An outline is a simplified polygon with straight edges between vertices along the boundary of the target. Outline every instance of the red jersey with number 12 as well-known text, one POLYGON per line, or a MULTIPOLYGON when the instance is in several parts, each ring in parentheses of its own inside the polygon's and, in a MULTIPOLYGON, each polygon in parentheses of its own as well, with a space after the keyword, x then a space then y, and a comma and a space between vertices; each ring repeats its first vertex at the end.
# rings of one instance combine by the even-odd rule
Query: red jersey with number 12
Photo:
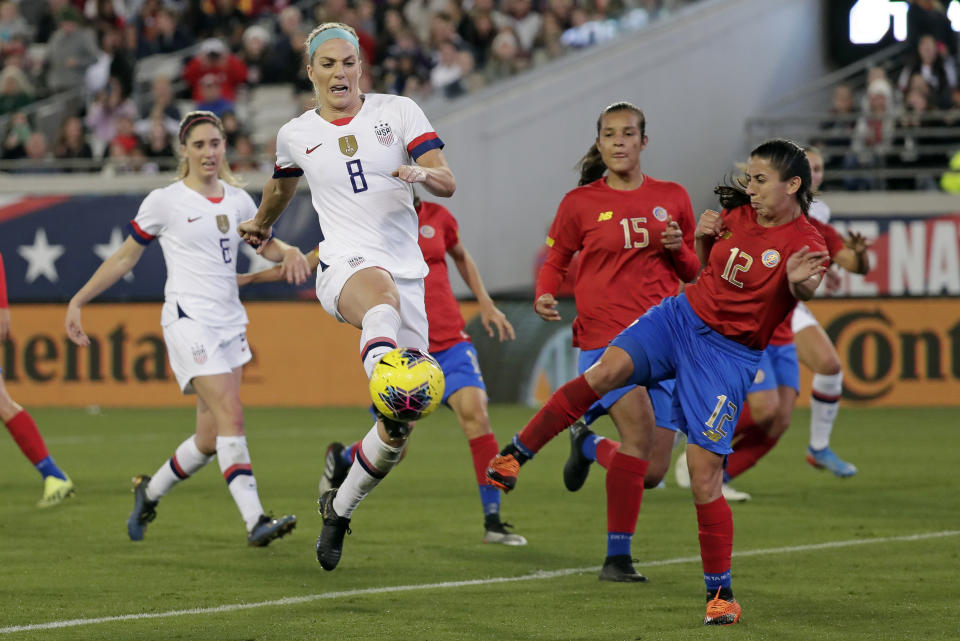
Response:
POLYGON ((812 251, 825 251, 826 247, 822 236, 803 215, 776 227, 763 227, 757 221, 757 214, 752 206, 746 205, 722 213, 725 230, 712 246, 709 258, 697 281, 686 288, 686 296, 695 313, 711 328, 730 339, 756 349, 765 349, 777 327, 795 307, 796 299, 790 292, 786 272, 786 262, 791 255, 805 246, 812 251))
POLYGON ((468 341, 469 337, 464 330, 465 325, 456 299, 452 291, 446 259, 447 252, 459 243, 458 225, 452 214, 443 206, 433 202, 421 201, 420 206, 417 210, 419 223, 418 242, 429 271, 425 279, 425 306, 429 327, 429 351, 434 352, 445 350, 460 342, 468 341))

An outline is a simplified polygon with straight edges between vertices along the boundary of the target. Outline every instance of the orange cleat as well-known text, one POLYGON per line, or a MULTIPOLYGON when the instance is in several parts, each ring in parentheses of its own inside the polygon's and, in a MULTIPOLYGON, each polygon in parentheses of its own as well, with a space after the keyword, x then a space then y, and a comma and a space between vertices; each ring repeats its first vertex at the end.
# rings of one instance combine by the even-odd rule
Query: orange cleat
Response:
POLYGON ((730 601, 723 600, 719 596, 720 591, 718 588, 717 596, 708 602, 706 608, 706 614, 702 624, 707 625, 731 625, 739 622, 742 610, 740 605, 735 599, 730 601))
POLYGON ((520 464, 512 454, 498 455, 491 460, 486 471, 486 477, 491 484, 505 492, 508 492, 515 488, 520 467, 520 464))

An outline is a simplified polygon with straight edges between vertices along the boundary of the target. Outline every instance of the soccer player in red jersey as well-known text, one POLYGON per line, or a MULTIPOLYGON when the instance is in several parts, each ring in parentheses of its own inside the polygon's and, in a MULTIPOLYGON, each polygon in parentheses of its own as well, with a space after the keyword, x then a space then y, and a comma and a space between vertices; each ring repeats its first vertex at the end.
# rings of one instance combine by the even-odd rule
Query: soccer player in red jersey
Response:
MULTIPOLYGON (((573 345, 580 348, 579 372, 583 372, 599 360, 606 346, 623 328, 661 300, 678 292, 680 281, 692 281, 701 268, 692 244, 695 226, 689 195, 680 184, 655 179, 642 172, 641 155, 647 143, 644 112, 629 102, 617 102, 604 109, 597 121, 597 139, 580 162, 580 185, 563 197, 547 238, 548 253, 537 279, 535 310, 546 321, 560 321, 556 297, 573 255, 580 252, 574 287, 578 313, 573 323, 573 345)), ((582 487, 594 459, 607 469, 607 552, 600 580, 641 583, 647 579, 631 565, 631 544, 641 506, 643 489, 657 485, 667 469, 675 430, 671 416, 673 381, 662 381, 648 388, 629 384, 607 393, 585 414, 586 424, 609 412, 620 436, 620 444, 598 437, 580 421, 571 431, 571 458, 564 470, 564 482, 572 492, 582 487)))
POLYGON ((733 624, 740 620, 741 607, 733 595, 730 573, 733 537, 732 513, 722 494, 722 472, 733 431, 762 354, 775 329, 793 309, 797 299, 808 300, 820 282, 828 255, 822 238, 804 215, 812 199, 810 167, 801 147, 787 140, 770 140, 752 150, 742 185, 718 187, 723 213, 708 210, 700 216, 695 233, 695 248, 703 269, 697 281, 682 294, 664 299, 615 337, 598 362, 580 376, 562 386, 489 465, 487 477, 506 492, 515 487, 521 464, 580 416, 603 395, 626 384, 648 385, 675 377, 674 421, 687 436, 686 454, 691 473, 691 488, 696 511, 707 602, 704 624, 733 624))
MULTIPOLYGON (((733 450, 724 472, 725 483, 737 477, 755 464, 772 449, 789 427, 793 410, 799 393, 798 349, 792 328, 792 314, 780 324, 766 349, 752 387, 747 395, 752 422, 743 415, 738 423, 732 446, 733 450)), ((853 273, 866 274, 870 264, 866 256, 867 243, 861 234, 854 233, 845 241, 834 228, 810 217, 809 222, 819 231, 825 240, 832 262, 853 273)), ((835 349, 822 329, 814 337, 821 337, 828 349, 835 353, 835 349)), ((808 349, 824 349, 822 345, 804 345, 808 349)))
MULTIPOLYGON (((41 508, 53 507, 75 493, 73 482, 56 464, 48 451, 44 441, 32 416, 10 396, 4 384, 0 368, 0 418, 23 453, 43 477, 44 485, 43 495, 36 505, 41 508)), ((2 255, 0 253, 0 342, 5 341, 9 334, 11 321, 7 293, 5 273, 2 255)))

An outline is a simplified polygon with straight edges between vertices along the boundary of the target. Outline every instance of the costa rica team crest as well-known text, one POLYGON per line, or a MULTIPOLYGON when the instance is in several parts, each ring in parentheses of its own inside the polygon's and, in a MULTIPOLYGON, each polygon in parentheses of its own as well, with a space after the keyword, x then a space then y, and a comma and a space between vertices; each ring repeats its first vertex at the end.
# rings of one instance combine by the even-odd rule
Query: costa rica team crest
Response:
POLYGON ((218 230, 222 233, 226 233, 230 230, 230 225, 229 216, 222 214, 216 216, 216 221, 218 230))
POLYGON ((420 234, 425 238, 429 239, 434 237, 436 232, 434 228, 429 225, 424 225, 420 227, 420 234))
POLYGON ((387 147, 391 146, 395 140, 390 124, 379 120, 374 126, 375 133, 380 144, 387 147))
POLYGON ((662 222, 666 221, 668 217, 668 213, 666 209, 662 206, 658 206, 653 209, 652 213, 656 220, 662 222))
POLYGON ((345 155, 352 157, 358 150, 358 144, 354 135, 348 135, 346 136, 340 137, 338 141, 341 152, 345 155))
POLYGON ((763 265, 769 268, 776 267, 780 261, 780 253, 774 249, 768 249, 763 252, 761 256, 761 261, 763 265))

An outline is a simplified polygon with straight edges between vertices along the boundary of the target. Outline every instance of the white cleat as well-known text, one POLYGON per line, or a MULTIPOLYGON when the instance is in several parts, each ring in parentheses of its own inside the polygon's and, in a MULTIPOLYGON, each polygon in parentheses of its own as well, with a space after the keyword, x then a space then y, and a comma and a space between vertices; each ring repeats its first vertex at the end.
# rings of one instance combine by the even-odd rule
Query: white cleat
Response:
POLYGON ((745 502, 751 500, 751 495, 746 492, 740 491, 725 483, 722 486, 722 496, 729 502, 745 502))
POLYGON ((674 474, 678 487, 683 488, 690 488, 690 475, 685 452, 682 452, 674 463, 674 474))

